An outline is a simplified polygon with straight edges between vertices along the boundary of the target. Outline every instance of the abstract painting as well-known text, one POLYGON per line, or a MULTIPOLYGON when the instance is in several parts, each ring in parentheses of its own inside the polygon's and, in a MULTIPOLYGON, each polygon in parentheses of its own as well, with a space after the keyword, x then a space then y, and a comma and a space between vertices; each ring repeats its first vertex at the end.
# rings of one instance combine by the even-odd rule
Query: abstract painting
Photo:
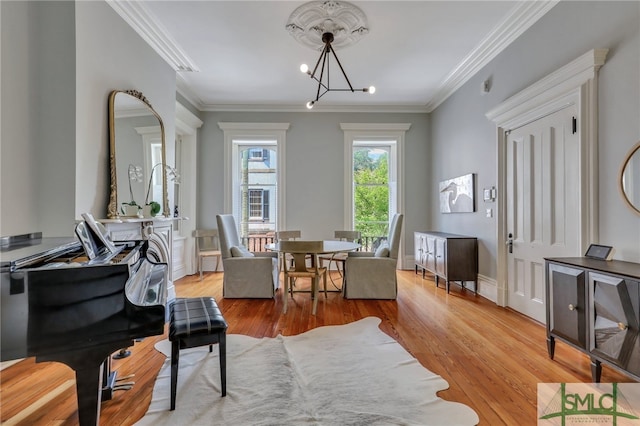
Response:
POLYGON ((440 209, 441 213, 471 212, 475 212, 475 201, 474 194, 475 183, 474 174, 469 174, 439 182, 440 209))

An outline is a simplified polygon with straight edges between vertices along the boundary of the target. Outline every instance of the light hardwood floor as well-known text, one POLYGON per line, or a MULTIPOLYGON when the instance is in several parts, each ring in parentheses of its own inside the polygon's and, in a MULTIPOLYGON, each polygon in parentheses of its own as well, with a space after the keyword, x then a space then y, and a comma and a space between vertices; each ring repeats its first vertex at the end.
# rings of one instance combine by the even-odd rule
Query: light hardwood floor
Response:
MULTIPOLYGON (((331 293, 326 300, 320 295, 317 316, 311 315, 310 294, 297 293, 289 304, 287 314, 282 315, 282 294, 280 290, 275 300, 222 299, 222 272, 206 273, 202 282, 196 274, 175 282, 178 297, 206 295, 215 297, 229 325, 228 333, 244 334, 256 337, 272 337, 278 335, 295 335, 319 326, 345 324, 369 316, 381 317, 381 329, 394 338, 428 369, 442 376, 451 386, 438 394, 441 398, 467 404, 478 413, 481 425, 536 425, 536 390, 538 382, 591 382, 590 365, 586 356, 560 342, 556 346, 555 360, 550 360, 547 355, 545 330, 542 325, 508 309, 502 308, 468 290, 452 285, 448 295, 442 286, 437 289, 432 278, 423 279, 412 271, 398 271, 399 291, 397 301, 344 300, 339 293, 331 293)), ((31 357, 0 372, 1 420, 5 425, 77 425, 74 372, 60 363, 35 363, 31 357)), ((131 357, 112 362, 120 377, 135 373, 133 390, 116 392, 114 399, 101 404, 101 425, 130 425, 143 416, 148 407, 155 378, 165 358, 152 347, 154 343, 166 337, 149 337, 134 345, 131 357)), ((602 382, 634 382, 605 365, 602 377, 602 382)), ((233 380, 228 378, 228 388, 233 388, 233 380)))

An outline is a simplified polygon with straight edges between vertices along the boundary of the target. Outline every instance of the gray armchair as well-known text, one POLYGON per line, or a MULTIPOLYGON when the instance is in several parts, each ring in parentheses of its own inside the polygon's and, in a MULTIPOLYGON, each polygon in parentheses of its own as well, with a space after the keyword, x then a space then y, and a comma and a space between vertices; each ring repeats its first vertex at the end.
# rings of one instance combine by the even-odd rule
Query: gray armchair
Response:
POLYGON ((277 253, 265 252, 251 253, 241 244, 234 217, 228 215, 217 215, 216 218, 218 227, 221 253, 224 270, 223 283, 223 298, 273 298, 279 285, 279 273, 277 253))
POLYGON ((391 221, 387 242, 379 247, 375 253, 369 252, 349 252, 345 265, 345 281, 343 285, 344 298, 353 299, 397 299, 397 282, 396 271, 403 218, 403 214, 395 214, 391 221))

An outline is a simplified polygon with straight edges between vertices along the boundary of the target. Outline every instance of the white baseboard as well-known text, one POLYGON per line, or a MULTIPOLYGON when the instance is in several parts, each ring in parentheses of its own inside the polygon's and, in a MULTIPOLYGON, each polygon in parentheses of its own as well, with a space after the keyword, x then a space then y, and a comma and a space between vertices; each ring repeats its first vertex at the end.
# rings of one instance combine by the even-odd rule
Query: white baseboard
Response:
POLYGON ((173 279, 176 280, 177 280, 185 276, 186 276, 186 266, 184 265, 180 266, 173 269, 173 279))
POLYGON ((493 278, 478 274, 478 294, 495 303, 497 303, 497 281, 493 278))

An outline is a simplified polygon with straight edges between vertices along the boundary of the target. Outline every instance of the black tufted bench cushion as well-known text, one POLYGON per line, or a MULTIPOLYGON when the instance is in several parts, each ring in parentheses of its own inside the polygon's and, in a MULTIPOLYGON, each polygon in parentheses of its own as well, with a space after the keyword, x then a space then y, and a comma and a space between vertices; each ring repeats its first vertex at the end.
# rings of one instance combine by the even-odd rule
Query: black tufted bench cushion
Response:
POLYGON ((227 324, 218 307, 215 299, 208 297, 200 297, 196 298, 178 298, 170 307, 169 339, 172 343, 171 374, 171 410, 175 409, 179 355, 179 350, 206 345, 209 345, 209 351, 212 352, 212 344, 219 343, 219 349, 221 384, 221 393, 222 397, 226 396, 226 334, 227 324))

